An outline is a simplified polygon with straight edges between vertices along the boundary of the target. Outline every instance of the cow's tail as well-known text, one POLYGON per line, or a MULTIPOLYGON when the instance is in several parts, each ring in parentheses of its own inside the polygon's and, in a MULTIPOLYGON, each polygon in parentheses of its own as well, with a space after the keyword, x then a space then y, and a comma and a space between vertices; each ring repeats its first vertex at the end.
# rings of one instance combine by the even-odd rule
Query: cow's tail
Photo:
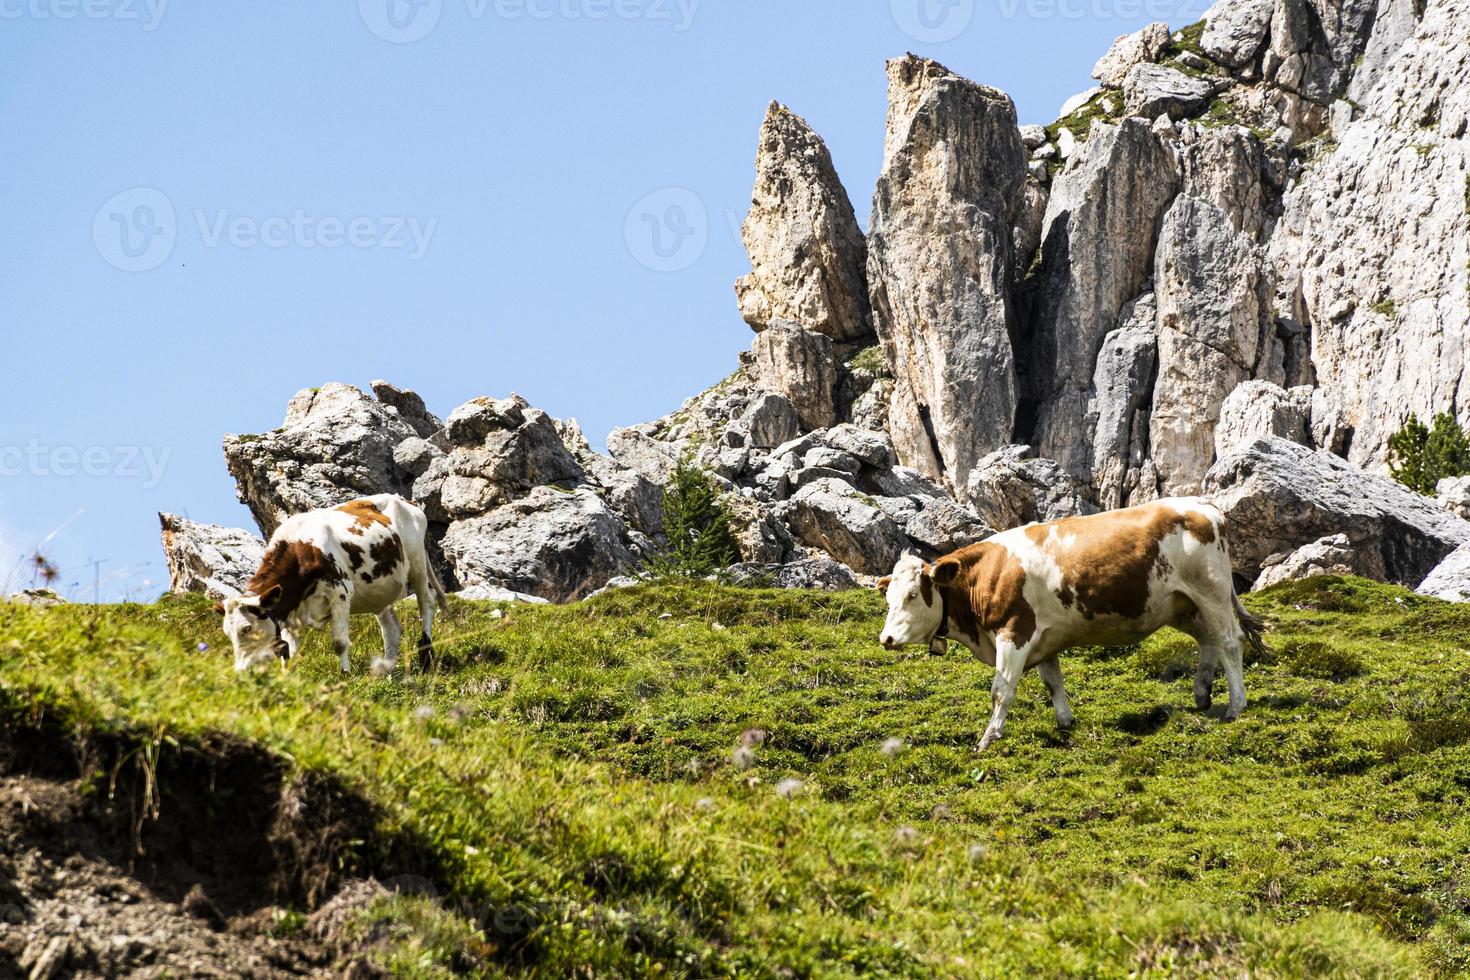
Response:
POLYGON ((440 612, 449 612, 446 591, 432 562, 426 562, 431 589, 434 593, 435 603, 440 612))
POLYGON ((1243 633, 1245 641, 1258 659, 1263 658, 1267 652, 1264 637, 1265 622, 1253 615, 1244 607, 1239 598, 1232 590, 1232 600, 1236 617, 1243 633))

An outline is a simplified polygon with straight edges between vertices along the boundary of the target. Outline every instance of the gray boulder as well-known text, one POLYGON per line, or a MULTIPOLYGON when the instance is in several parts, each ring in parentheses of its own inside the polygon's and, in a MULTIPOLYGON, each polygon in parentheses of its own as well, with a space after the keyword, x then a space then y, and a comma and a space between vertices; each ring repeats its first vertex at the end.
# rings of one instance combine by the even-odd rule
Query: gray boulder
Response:
POLYGON ((725 576, 735 584, 828 591, 840 591, 858 588, 859 582, 851 569, 825 555, 818 554, 809 557, 799 558, 783 564, 741 563, 725 570, 725 576))
POLYGON ((370 383, 371 390, 380 402, 386 406, 397 411, 400 417, 422 438, 428 439, 443 429, 443 423, 427 409, 423 399, 413 391, 399 388, 384 380, 375 380, 370 383))
POLYGON ((837 420, 838 364, 831 339, 823 334, 805 329, 791 321, 773 320, 756 338, 753 345, 757 383, 765 390, 783 396, 795 410, 804 428, 813 429, 829 426, 837 420))
POLYGON ((238 595, 257 569, 264 555, 265 541, 245 530, 195 522, 176 515, 159 513, 162 544, 170 576, 170 593, 202 593, 217 600, 238 595))
POLYGON ((800 489, 791 499, 780 504, 776 511, 799 542, 811 548, 820 549, 836 560, 863 574, 883 574, 890 570, 907 545, 906 539, 896 522, 877 506, 876 501, 837 479, 822 479, 800 489))
POLYGON ((736 290, 742 315, 756 331, 766 330, 775 319, 784 319, 843 342, 872 334, 866 274, 866 241, 824 142, 801 117, 774 101, 769 107, 761 131, 751 208, 741 234, 754 271, 737 282, 736 290))
POLYGON ((442 550, 465 588, 486 585, 537 596, 556 602, 575 601, 602 587, 614 576, 634 566, 637 560, 627 543, 627 528, 622 518, 589 488, 568 492, 541 485, 519 499, 499 507, 482 516, 455 521, 442 538, 442 550))
POLYGON ((282 427, 260 435, 226 435, 223 447, 229 471, 236 481, 239 500, 248 507, 261 531, 268 536, 288 515, 338 504, 357 497, 382 493, 409 494, 411 477, 397 466, 394 456, 397 445, 418 435, 400 415, 351 385, 333 383, 301 391, 290 400, 282 427))
POLYGON ((1359 557, 1360 567, 1381 568, 1383 579, 1415 588, 1452 551, 1470 541, 1470 521, 1464 521, 1390 479, 1365 473, 1338 457, 1274 437, 1264 437, 1236 447, 1218 461, 1205 478, 1204 489, 1231 522, 1230 542, 1235 573, 1254 581, 1271 555, 1293 552, 1324 537, 1345 533, 1358 551, 1374 553, 1359 557))
POLYGON ((789 399, 782 395, 766 391, 756 398, 742 416, 730 425, 725 434, 739 445, 757 449, 771 449, 797 437, 801 431, 801 420, 789 399))
POLYGON ((1256 380, 1243 383, 1235 388, 1221 405, 1219 419, 1214 435, 1216 456, 1223 457, 1234 446, 1265 436, 1274 436, 1305 445, 1312 445, 1311 418, 1313 389, 1303 386, 1287 390, 1269 382, 1256 380))
POLYGON ((1003 530, 1034 522, 1054 520, 1069 516, 1096 512, 1085 487, 1069 475, 1054 460, 1031 458, 1029 446, 1011 445, 995 451, 980 461, 968 477, 966 492, 970 505, 981 520, 996 530, 1003 530))
POLYGON ((1118 88, 1122 86, 1131 69, 1140 64, 1156 62, 1169 42, 1171 35, 1167 24, 1162 22, 1151 23, 1134 33, 1118 37, 1103 58, 1098 61, 1092 72, 1092 77, 1099 80, 1105 87, 1118 88))
POLYGON ((1282 583, 1322 575, 1356 575, 1377 579, 1383 578, 1383 571, 1378 552, 1372 548, 1362 549, 1345 534, 1335 534, 1314 541, 1290 553, 1278 553, 1267 558, 1252 588, 1257 591, 1282 583))
POLYGON ((1438 504, 1461 518, 1470 519, 1470 475, 1443 479, 1437 482, 1435 499, 1438 504))
POLYGON ((1470 602, 1470 545, 1463 545, 1452 552, 1429 573, 1416 589, 1419 594, 1456 602, 1470 602))
POLYGON ((1206 14, 1206 26, 1199 45, 1207 55, 1219 63, 1233 69, 1243 68, 1254 61, 1264 46, 1277 0, 1221 0, 1206 14))
POLYGON ((1093 395, 1087 415, 1094 420, 1091 471, 1099 505, 1105 510, 1143 501, 1157 492, 1145 472, 1151 389, 1157 357, 1156 303, 1151 292, 1126 305, 1120 315, 1121 326, 1103 337, 1093 376, 1093 395))
POLYGON ((1127 74, 1123 86, 1126 113, 1130 116, 1140 116, 1150 120, 1166 114, 1172 119, 1187 118, 1203 110, 1215 92, 1214 83, 1166 66, 1146 63, 1135 65, 1127 74))

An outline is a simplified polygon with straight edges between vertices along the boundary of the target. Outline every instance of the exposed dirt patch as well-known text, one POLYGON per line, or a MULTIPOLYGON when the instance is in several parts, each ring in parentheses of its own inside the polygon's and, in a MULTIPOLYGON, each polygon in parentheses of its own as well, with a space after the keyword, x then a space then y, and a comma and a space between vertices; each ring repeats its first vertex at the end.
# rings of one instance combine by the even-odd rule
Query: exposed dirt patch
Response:
POLYGON ((324 777, 294 774, 284 760, 252 744, 221 738, 187 746, 170 739, 73 736, 51 721, 25 721, 0 709, 0 980, 13 977, 128 976, 286 977, 319 974, 369 976, 376 972, 327 937, 306 928, 299 913, 317 908, 352 877, 399 867, 434 868, 421 847, 376 835, 377 815, 366 800, 324 777))

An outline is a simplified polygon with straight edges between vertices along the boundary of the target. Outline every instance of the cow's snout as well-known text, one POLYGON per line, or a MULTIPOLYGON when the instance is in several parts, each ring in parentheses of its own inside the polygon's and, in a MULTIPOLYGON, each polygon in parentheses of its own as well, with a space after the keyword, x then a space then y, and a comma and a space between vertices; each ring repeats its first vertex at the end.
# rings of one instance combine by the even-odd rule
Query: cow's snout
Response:
POLYGON ((898 645, 892 636, 885 634, 880 637, 881 644, 884 648, 890 650, 896 649, 898 645))

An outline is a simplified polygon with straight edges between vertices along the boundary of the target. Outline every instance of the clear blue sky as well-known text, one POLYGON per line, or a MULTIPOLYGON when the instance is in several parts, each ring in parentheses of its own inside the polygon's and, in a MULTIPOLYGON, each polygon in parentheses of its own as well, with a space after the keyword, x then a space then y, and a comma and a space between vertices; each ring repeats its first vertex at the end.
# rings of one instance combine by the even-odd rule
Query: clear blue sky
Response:
POLYGON ((0 0, 0 189, 5 367, 0 393, 0 587, 30 584, 21 560, 60 525, 44 550, 61 567, 64 593, 91 599, 94 559, 104 559, 102 598, 151 598, 167 586, 154 513, 162 509, 217 523, 253 527, 223 466, 221 435, 276 427, 293 392, 334 379, 363 386, 378 376, 418 390, 441 415, 472 396, 517 391, 556 416, 577 416, 596 442, 612 427, 655 418, 730 371, 751 335, 737 314, 731 282, 749 269, 736 230, 749 200, 758 125, 771 98, 790 104, 824 136, 864 224, 882 157, 886 59, 912 50, 1013 95, 1023 122, 1049 122, 1114 37, 1158 18, 1178 27, 1201 16, 1204 0, 250 0, 0 0))

